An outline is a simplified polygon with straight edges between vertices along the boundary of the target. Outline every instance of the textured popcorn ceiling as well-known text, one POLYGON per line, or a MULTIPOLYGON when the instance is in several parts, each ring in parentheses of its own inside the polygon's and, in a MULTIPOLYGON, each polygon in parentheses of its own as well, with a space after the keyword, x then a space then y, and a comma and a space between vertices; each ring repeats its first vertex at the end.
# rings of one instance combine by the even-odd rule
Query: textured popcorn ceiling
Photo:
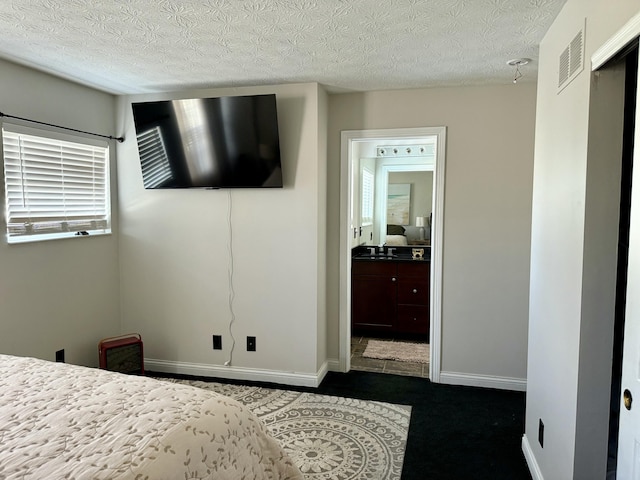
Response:
POLYGON ((0 57, 21 63, 115 93, 138 93, 196 88, 310 82, 319 82, 332 91, 354 91, 511 82, 514 71, 506 62, 512 58, 527 57, 535 60, 521 69, 524 76, 520 81, 535 81, 539 43, 566 0, 133 0, 0 0, 0 57))

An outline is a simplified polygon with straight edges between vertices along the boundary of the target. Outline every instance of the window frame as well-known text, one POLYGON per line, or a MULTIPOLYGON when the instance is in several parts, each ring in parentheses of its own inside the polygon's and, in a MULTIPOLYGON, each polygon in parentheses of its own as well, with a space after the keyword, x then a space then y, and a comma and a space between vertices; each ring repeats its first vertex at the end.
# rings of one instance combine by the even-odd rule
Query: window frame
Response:
POLYGON ((363 166, 361 170, 361 179, 360 177, 362 195, 360 201, 360 226, 372 226, 374 221, 375 209, 375 172, 365 166, 363 166))
MULTIPOLYGON (((0 121, 0 170, 2 177, 0 184, 0 198, 2 213, 2 225, 6 242, 10 244, 19 244, 69 238, 80 238, 105 235, 112 235, 111 180, 111 164, 113 152, 110 144, 107 140, 99 139, 80 133, 64 133, 52 128, 35 127, 19 122, 0 121), (9 209, 7 193, 7 181, 5 169, 4 131, 19 135, 27 135, 49 140, 74 143, 84 147, 96 147, 105 149, 104 161, 104 218, 99 219, 105 226, 84 230, 60 231, 41 233, 29 233, 23 234, 9 233, 9 209)), ((103 217, 102 212, 99 217, 103 217)))

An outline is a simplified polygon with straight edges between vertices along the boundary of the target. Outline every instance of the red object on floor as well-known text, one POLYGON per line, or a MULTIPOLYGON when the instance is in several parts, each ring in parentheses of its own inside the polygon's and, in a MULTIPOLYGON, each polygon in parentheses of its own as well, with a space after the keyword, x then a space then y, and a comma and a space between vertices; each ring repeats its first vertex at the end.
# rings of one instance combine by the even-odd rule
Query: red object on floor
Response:
POLYGON ((135 333, 106 338, 100 341, 98 345, 99 355, 99 367, 106 370, 129 374, 133 374, 144 375, 143 343, 140 334, 135 333))

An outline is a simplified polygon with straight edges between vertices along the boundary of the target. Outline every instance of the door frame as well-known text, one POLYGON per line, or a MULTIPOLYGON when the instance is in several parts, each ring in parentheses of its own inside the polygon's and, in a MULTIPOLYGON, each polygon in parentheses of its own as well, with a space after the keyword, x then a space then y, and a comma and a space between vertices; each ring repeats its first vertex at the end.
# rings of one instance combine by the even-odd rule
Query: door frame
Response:
MULTIPOLYGON (((620 54, 633 42, 640 37, 640 12, 632 18, 614 35, 605 42, 591 57, 591 68, 592 72, 596 72, 606 65, 610 61, 620 54)), ((615 435, 619 443, 620 425, 622 421, 621 415, 615 426, 615 433, 611 429, 611 424, 609 427, 609 436, 615 435)), ((616 447, 615 458, 616 472, 620 464, 619 444, 616 447)), ((612 389, 615 382, 623 379, 623 370, 619 379, 611 378, 612 389)), ((636 109, 640 106, 640 95, 636 100, 636 109)), ((636 137, 640 123, 636 120, 636 137)), ((634 160, 638 158, 637 151, 633 153, 634 160)), ((640 112, 636 111, 636 119, 640 118, 640 112)), ((624 360, 624 346, 623 344, 621 354, 624 360)), ((636 190, 639 186, 634 184, 631 189, 636 190)), ((631 255, 632 246, 629 245, 629 258, 631 255)), ((634 161, 634 170, 638 168, 637 162, 634 161)), ((634 150, 638 149, 640 146, 636 143, 634 150)), ((627 287, 627 298, 629 298, 628 284, 627 287)), ((632 194, 632 209, 634 203, 632 194)), ((634 172, 633 177, 638 176, 634 172)), ((629 220, 633 223, 633 217, 629 220)), ((623 460, 628 461, 631 459, 624 459, 623 460)))
POLYGON ((426 137, 437 137, 436 159, 434 170, 434 218, 432 227, 431 278, 430 333, 430 360, 429 377, 433 383, 439 383, 441 366, 442 295, 444 203, 445 176, 446 127, 428 127, 341 131, 340 234, 340 291, 339 310, 340 314, 339 325, 339 368, 342 373, 350 371, 351 340, 351 230, 349 225, 352 199, 353 195, 351 177, 353 173, 353 154, 355 145, 362 142, 402 140, 419 142, 426 137))

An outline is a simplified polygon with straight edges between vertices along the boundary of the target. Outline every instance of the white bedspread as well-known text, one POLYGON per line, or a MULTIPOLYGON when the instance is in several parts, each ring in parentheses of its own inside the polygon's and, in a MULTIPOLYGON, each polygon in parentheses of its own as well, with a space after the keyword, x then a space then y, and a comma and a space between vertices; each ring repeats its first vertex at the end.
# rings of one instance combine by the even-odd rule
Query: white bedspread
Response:
POLYGON ((302 475, 276 441, 269 436, 260 421, 233 399, 208 391, 184 385, 83 367, 28 358, 0 355, 0 479, 11 479, 161 479, 174 480, 192 478, 207 480, 242 479, 302 479, 302 475))

